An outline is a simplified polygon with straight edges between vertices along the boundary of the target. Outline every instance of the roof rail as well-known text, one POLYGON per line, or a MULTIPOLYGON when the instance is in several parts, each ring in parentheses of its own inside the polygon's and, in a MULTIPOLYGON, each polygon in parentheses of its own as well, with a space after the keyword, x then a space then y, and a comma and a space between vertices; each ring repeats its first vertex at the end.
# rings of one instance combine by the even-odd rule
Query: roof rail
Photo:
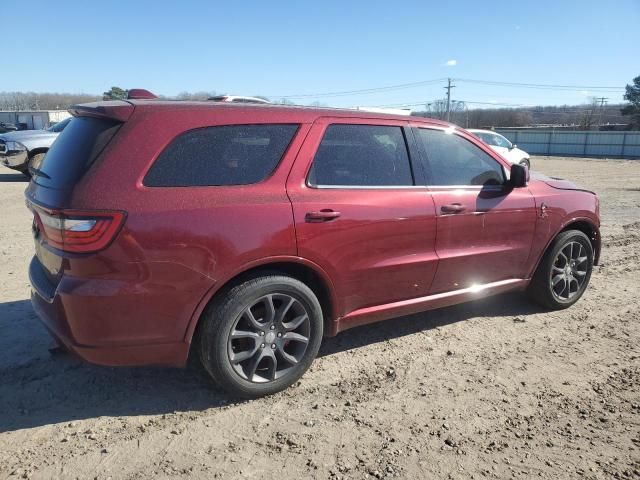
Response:
POLYGON ((156 95, 149 91, 145 89, 129 89, 127 95, 127 99, 154 99, 158 98, 156 95))

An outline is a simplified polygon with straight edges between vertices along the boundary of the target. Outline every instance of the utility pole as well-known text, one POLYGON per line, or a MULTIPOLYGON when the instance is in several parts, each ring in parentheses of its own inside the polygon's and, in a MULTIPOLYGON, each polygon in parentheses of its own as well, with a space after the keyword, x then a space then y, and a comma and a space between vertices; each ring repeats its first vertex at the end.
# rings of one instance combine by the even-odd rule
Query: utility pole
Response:
POLYGON ((466 121, 465 128, 468 129, 469 127, 469 111, 468 106, 466 102, 463 102, 464 109, 466 114, 466 121))
POLYGON ((443 87, 447 90, 447 99, 446 116, 446 120, 450 122, 450 116, 451 96, 451 88, 455 88, 455 85, 452 85, 452 80, 453 79, 449 78, 447 79, 448 83, 447 87, 443 87))
POLYGON ((608 97, 600 97, 596 100, 600 101, 600 112, 598 118, 598 127, 600 127, 602 123, 602 118, 604 110, 604 106, 607 102, 608 101, 608 97))

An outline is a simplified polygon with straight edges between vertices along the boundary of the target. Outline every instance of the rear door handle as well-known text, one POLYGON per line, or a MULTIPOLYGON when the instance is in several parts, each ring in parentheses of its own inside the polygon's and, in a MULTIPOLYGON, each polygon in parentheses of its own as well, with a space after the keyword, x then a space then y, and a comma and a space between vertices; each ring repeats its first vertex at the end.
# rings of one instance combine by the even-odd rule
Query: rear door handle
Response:
POLYGON ((306 213, 305 218, 306 223, 318 223, 327 222, 335 219, 339 217, 342 213, 329 209, 323 209, 319 211, 313 211, 306 213))
POLYGON ((454 213, 452 214, 459 213, 465 211, 466 207, 459 203, 453 203, 451 204, 442 205, 441 208, 441 212, 446 213, 454 213))

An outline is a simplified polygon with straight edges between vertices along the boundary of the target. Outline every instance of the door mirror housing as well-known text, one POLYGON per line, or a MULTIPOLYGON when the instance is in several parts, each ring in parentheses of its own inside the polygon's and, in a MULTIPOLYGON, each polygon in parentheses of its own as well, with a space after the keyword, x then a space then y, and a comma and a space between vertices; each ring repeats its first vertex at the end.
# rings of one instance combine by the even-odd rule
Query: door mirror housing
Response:
POLYGON ((515 144, 511 144, 510 148, 509 149, 509 150, 513 150, 517 148, 517 145, 515 144))
POLYGON ((520 188, 526 186, 529 178, 529 174, 528 169, 526 166, 518 164, 513 164, 511 167, 509 183, 512 188, 520 188))

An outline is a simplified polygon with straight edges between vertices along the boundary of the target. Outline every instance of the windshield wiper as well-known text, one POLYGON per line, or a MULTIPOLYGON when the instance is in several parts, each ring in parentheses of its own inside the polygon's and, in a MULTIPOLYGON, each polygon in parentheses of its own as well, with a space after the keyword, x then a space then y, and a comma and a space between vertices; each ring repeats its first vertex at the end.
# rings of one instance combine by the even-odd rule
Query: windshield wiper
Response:
POLYGON ((45 178, 51 180, 51 177, 49 175, 42 171, 34 167, 29 166, 29 172, 33 174, 32 175, 40 176, 45 178))

